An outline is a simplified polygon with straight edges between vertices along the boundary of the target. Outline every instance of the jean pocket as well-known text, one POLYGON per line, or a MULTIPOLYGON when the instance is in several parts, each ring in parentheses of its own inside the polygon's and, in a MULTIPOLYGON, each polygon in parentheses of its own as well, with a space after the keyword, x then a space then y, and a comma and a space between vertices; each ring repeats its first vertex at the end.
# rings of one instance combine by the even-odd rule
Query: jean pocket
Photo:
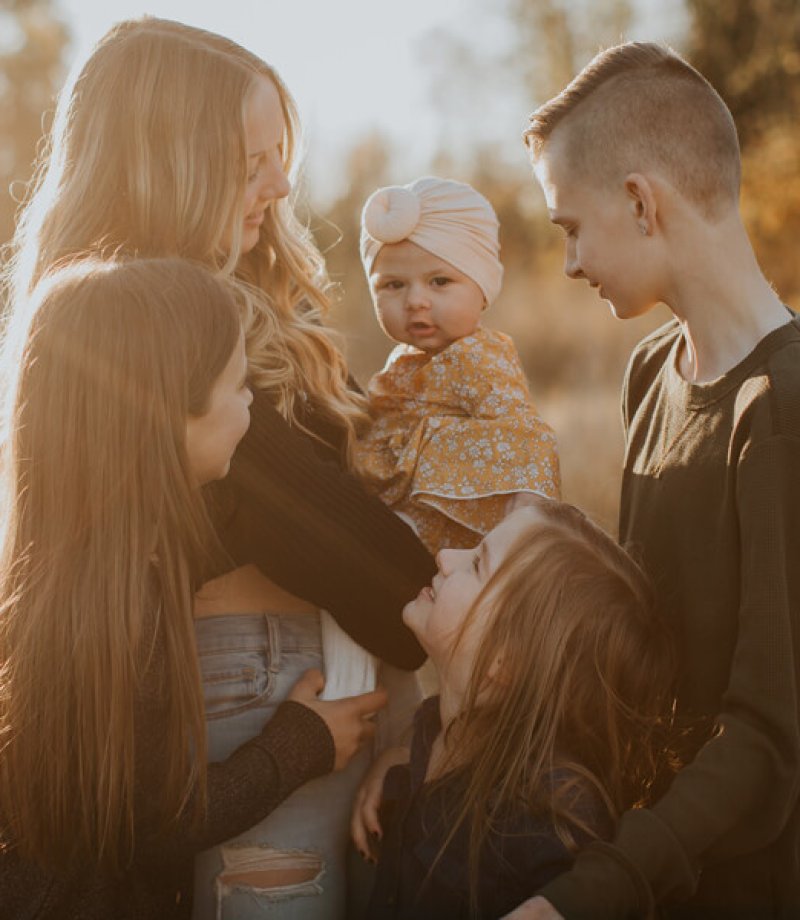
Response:
POLYGON ((227 717, 261 705, 269 699, 274 691, 275 675, 271 654, 267 648, 243 648, 220 651, 199 652, 199 662, 203 689, 206 718, 210 720, 227 717))

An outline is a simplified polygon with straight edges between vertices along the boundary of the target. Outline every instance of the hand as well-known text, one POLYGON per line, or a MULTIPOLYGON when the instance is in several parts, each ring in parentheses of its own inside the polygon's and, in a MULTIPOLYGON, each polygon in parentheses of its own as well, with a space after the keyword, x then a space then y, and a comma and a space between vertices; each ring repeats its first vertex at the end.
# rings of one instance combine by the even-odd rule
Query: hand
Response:
POLYGON ((529 492, 517 492, 512 495, 506 505, 506 516, 523 507, 527 507, 540 508, 543 500, 541 495, 529 492))
POLYGON ((378 818, 378 812, 381 802, 385 777, 390 768, 396 765, 408 763, 411 751, 406 747, 393 747, 385 750, 375 760, 364 777, 355 796, 351 819, 351 836, 360 854, 370 861, 376 861, 378 853, 375 843, 381 839, 382 833, 378 818))
POLYGON ((317 668, 306 672, 294 686, 289 694, 288 699, 301 703, 317 713, 325 722, 333 738, 335 749, 334 770, 342 770, 362 745, 374 735, 375 729, 372 716, 387 704, 387 694, 381 687, 370 693, 333 701, 321 701, 317 698, 324 686, 324 677, 317 668))
POLYGON ((536 896, 521 905, 505 916, 502 920, 564 920, 561 914, 544 898, 540 896, 536 896))

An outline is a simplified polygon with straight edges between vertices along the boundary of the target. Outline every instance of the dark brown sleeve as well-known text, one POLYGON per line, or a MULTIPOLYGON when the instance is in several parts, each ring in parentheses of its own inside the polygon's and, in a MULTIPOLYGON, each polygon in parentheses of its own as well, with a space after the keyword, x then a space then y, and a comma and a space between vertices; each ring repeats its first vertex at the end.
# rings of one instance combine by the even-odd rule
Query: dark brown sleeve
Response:
POLYGON ((137 763, 137 822, 140 838, 137 848, 137 862, 158 866, 161 872, 166 866, 238 835, 265 818, 300 785, 333 770, 335 750, 332 737, 323 719, 305 705, 292 701, 283 702, 258 736, 240 747, 224 761, 207 765, 207 808, 202 822, 181 819, 167 829, 160 828, 154 808, 165 762, 163 731, 165 709, 163 701, 151 698, 140 711, 147 723, 140 723, 137 763))
POLYGON ((323 460, 310 437, 289 426, 261 392, 256 394, 253 405, 251 428, 237 451, 225 488, 231 497, 231 508, 223 536, 226 548, 237 564, 255 563, 266 575, 287 590, 329 611, 353 638, 372 653, 398 667, 412 669, 421 666, 426 655, 401 620, 402 608, 431 580, 436 570, 434 560, 411 529, 333 460, 323 460))

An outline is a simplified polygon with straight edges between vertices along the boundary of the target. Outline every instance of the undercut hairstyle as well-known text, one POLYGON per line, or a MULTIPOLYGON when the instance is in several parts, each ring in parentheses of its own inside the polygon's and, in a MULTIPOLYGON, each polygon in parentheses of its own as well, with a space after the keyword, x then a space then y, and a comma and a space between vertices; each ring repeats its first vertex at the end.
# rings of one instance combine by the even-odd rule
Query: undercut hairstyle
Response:
POLYGON ((571 171, 595 185, 617 183, 630 173, 656 170, 685 198, 711 219, 738 203, 741 169, 738 137, 732 115, 719 94, 701 74, 671 50, 651 43, 630 42, 601 51, 560 93, 533 112, 523 137, 535 163, 557 127, 566 133, 566 162, 571 171))

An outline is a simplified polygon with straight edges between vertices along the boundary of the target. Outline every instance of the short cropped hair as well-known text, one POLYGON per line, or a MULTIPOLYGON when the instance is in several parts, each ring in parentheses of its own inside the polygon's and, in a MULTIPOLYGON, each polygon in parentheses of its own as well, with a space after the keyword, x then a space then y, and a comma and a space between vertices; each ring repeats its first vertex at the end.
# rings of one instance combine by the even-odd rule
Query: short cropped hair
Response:
POLYGON ((561 124, 569 131, 566 157, 569 167, 594 183, 609 183, 648 167, 658 169, 685 198, 711 217, 738 201, 741 170, 738 136, 731 113, 717 92, 702 75, 671 50, 651 43, 630 42, 601 51, 560 93, 537 109, 530 117, 529 126, 523 136, 535 163, 554 130, 561 124))

